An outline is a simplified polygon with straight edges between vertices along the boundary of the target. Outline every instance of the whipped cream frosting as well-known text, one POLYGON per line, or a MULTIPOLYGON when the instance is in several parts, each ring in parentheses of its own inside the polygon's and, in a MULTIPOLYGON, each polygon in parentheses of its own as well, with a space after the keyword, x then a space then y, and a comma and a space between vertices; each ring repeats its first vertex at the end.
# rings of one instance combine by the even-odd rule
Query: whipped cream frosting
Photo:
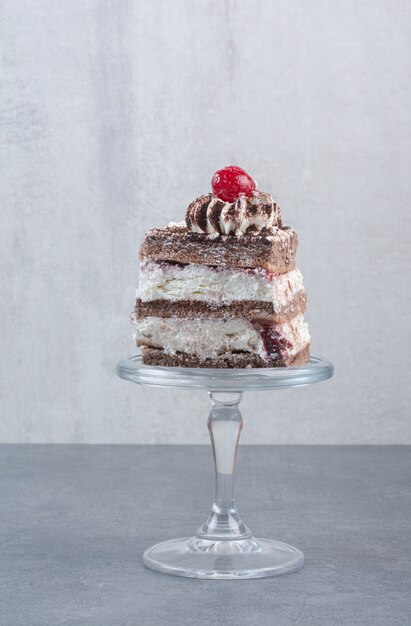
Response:
POLYGON ((140 278, 137 296, 144 302, 155 300, 190 300, 210 302, 220 305, 242 300, 272 302, 275 313, 279 312, 290 303, 298 292, 304 288, 302 273, 297 269, 281 274, 274 274, 263 269, 220 268, 193 264, 181 265, 144 259, 140 266, 140 278))
POLYGON ((186 213, 186 223, 188 228, 197 233, 216 234, 241 236, 247 233, 258 233, 263 229, 281 228, 281 212, 280 208, 269 194, 254 190, 250 196, 240 195, 235 202, 231 203, 222 201, 212 193, 199 197, 188 206, 186 213))
MULTIPOLYGON (((227 320, 209 319, 192 319, 170 318, 147 317, 142 320, 132 320, 132 328, 134 337, 138 344, 161 348, 168 354, 173 354, 177 352, 184 352, 198 355, 201 359, 212 358, 227 352, 240 351, 259 354, 264 360, 281 355, 275 351, 268 354, 258 326, 245 319, 231 319, 227 320)), ((296 355, 310 340, 308 328, 302 316, 297 316, 292 321, 274 326, 281 340, 289 347, 284 348, 290 357, 296 355)))

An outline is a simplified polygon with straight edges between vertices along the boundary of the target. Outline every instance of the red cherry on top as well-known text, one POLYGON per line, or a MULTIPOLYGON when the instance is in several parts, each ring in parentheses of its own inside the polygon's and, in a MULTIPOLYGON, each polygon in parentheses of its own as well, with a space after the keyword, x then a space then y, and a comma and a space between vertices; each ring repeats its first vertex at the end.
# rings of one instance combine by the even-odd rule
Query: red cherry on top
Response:
POLYGON ((234 202, 240 194, 250 195, 256 188, 256 184, 252 177, 243 169, 237 166, 229 166, 215 172, 211 181, 213 193, 225 202, 234 202))

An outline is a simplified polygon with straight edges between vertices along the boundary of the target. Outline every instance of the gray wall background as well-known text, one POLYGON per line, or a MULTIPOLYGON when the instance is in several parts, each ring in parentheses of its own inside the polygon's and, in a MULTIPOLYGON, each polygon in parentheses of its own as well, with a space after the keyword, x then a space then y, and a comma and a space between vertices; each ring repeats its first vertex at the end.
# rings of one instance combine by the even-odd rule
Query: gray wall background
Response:
POLYGON ((411 3, 406 0, 202 0, 69 0, 2 0, 1 9, 2 148, 1 221, 1 442, 206 442, 207 394, 139 388, 114 377, 115 361, 134 350, 127 325, 137 283, 137 250, 147 228, 183 218, 187 203, 207 190, 213 170, 233 162, 242 165, 279 201, 286 219, 300 234, 299 262, 309 291, 309 320, 314 352, 334 360, 337 374, 328 384, 271 394, 250 393, 244 398, 244 443, 411 443, 409 365, 409 249, 410 243, 411 3))

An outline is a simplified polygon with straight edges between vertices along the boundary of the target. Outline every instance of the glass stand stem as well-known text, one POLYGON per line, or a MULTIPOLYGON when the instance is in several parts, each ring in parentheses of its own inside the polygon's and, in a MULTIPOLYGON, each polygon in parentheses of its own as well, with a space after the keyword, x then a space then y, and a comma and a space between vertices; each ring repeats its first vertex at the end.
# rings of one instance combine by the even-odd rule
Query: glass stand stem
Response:
POLYGON ((238 514, 233 495, 233 483, 236 454, 243 421, 238 406, 242 398, 242 393, 220 394, 210 392, 209 396, 212 403, 212 408, 208 420, 208 425, 213 451, 215 470, 215 497, 209 517, 196 533, 190 542, 189 547, 194 550, 216 550, 220 552, 240 552, 257 550, 258 546, 251 533, 238 514))

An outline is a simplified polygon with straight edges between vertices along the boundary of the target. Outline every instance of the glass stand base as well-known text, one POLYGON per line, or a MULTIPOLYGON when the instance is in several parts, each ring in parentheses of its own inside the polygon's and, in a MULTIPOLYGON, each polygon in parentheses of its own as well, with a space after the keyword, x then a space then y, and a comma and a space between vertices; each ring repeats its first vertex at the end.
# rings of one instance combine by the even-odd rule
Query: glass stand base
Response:
POLYGON ((253 539, 234 541, 225 540, 219 541, 201 542, 200 548, 195 547, 198 543, 198 539, 194 537, 177 539, 161 542, 144 551, 143 560, 146 567, 166 574, 184 577, 207 579, 248 579, 274 576, 291 572, 298 570, 303 565, 304 555, 299 549, 278 541, 266 539, 253 539))

